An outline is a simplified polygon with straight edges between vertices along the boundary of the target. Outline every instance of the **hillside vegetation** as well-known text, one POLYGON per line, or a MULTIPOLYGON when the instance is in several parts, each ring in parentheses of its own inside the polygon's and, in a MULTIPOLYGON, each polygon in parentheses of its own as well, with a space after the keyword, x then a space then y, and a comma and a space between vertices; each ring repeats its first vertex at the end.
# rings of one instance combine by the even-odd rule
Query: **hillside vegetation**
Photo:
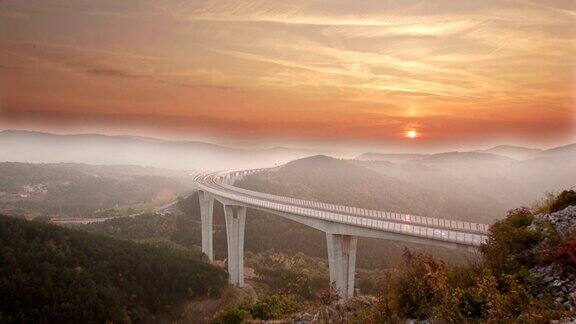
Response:
POLYGON ((222 314, 218 319, 223 323, 240 323, 253 319, 273 319, 284 318, 287 322, 294 321, 300 322, 399 323, 411 320, 439 323, 548 323, 552 320, 576 320, 576 192, 565 191, 558 195, 550 197, 534 209, 522 208, 510 210, 505 218, 491 227, 488 241, 480 248, 483 257, 481 261, 462 266, 451 266, 440 260, 429 255, 405 250, 402 266, 387 275, 379 285, 380 293, 375 296, 360 295, 347 301, 336 301, 333 292, 327 292, 314 302, 302 304, 289 293, 273 295, 256 302, 247 302, 222 314))
MULTIPOLYGON (((256 276, 253 283, 257 291, 265 294, 290 293, 304 300, 310 300, 318 297, 329 285, 325 238, 322 233, 277 217, 258 213, 251 212, 247 220, 245 243, 245 265, 253 269, 256 276), (289 243, 296 236, 300 237, 297 242, 289 243), (278 233, 271 236, 265 233, 278 233)), ((117 238, 139 241, 144 240, 167 240, 191 249, 197 249, 201 243, 201 237, 197 193, 181 201, 179 205, 183 213, 172 213, 164 215, 145 214, 135 218, 122 218, 109 220, 105 222, 88 224, 80 227, 84 230, 117 238)), ((387 267, 398 261, 387 258, 381 258, 368 247, 362 254, 363 258, 358 263, 358 286, 364 293, 377 293, 376 283, 380 280, 387 267), (380 270, 375 268, 380 265, 380 270)), ((214 252, 216 261, 227 259, 226 235, 221 205, 217 204, 214 211, 214 252)), ((447 259, 456 259, 455 255, 450 255, 451 251, 445 251, 442 256, 447 259)), ((403 248, 398 246, 400 257, 403 248)), ((372 240, 375 245, 382 241, 372 240)))
MULTIPOLYGON (((526 208, 511 210, 508 214, 495 216, 503 219, 492 227, 490 241, 481 249, 483 261, 463 262, 468 259, 454 250, 428 249, 427 247, 382 240, 359 239, 356 285, 361 295, 347 303, 335 302, 335 293, 328 289, 325 240, 323 233, 289 221, 249 209, 246 230, 246 265, 254 270, 255 278, 248 280, 262 297, 257 301, 247 301, 220 314, 217 320, 223 323, 236 323, 252 319, 309 319, 313 317, 353 322, 397 322, 408 318, 433 319, 442 322, 484 321, 503 322, 545 322, 570 315, 571 293, 576 291, 569 283, 574 281, 574 238, 569 233, 570 224, 563 215, 573 213, 576 220, 576 194, 572 191, 566 191, 557 196, 549 196, 533 209, 526 208)), ((189 247, 200 244, 198 197, 194 195, 180 201, 179 206, 186 214, 144 216, 134 219, 120 219, 87 226, 89 230, 129 239, 165 238, 189 247)), ((215 252, 217 260, 226 258, 225 231, 221 204, 215 203, 215 252)), ((328 159, 340 168, 354 163, 328 159)), ((249 184, 255 177, 247 177, 240 185, 249 184)), ((297 180, 309 184, 315 178, 297 180)), ((277 188, 284 188, 282 181, 278 180, 277 188)), ((315 174, 322 174, 324 167, 315 174)), ((282 167, 275 172, 282 173, 282 167)))
MULTIPOLYGON (((339 204, 384 210, 413 212, 414 214, 439 216, 449 214, 449 210, 456 211, 471 210, 470 206, 458 203, 452 204, 435 194, 360 166, 351 161, 339 160, 323 156, 317 156, 291 162, 275 169, 255 174, 236 182, 237 186, 252 190, 293 197, 339 204)), ((324 258, 326 254, 326 239, 324 233, 300 224, 255 210, 249 210, 246 227, 246 249, 252 246, 260 251, 266 247, 291 254, 302 252, 310 256, 324 258), (274 233, 274 235, 261 235, 261 233, 274 233)), ((359 267, 368 269, 385 268, 397 265, 402 260, 402 250, 406 245, 410 249, 432 253, 450 262, 462 262, 471 256, 464 251, 456 251, 408 243, 364 238, 359 239, 357 263, 359 267)))
POLYGON ((429 192, 437 194, 441 199, 441 203, 449 205, 458 202, 466 206, 465 212, 456 208, 456 213, 450 213, 443 216, 488 223, 495 221, 508 210, 517 206, 528 205, 549 192, 554 192, 566 188, 570 188, 576 184, 576 151, 569 149, 575 145, 553 150, 543 151, 527 159, 520 161, 484 152, 451 152, 431 155, 407 162, 392 163, 385 160, 355 161, 357 165, 370 169, 394 179, 398 179, 429 192))
POLYGON ((237 183, 238 186, 258 191, 312 200, 319 200, 325 202, 367 208, 409 213, 426 216, 449 218, 462 217, 462 210, 468 210, 470 206, 464 201, 453 200, 411 183, 388 176, 350 161, 336 159, 325 156, 316 156, 294 161, 275 169, 252 175, 237 183))
POLYGON ((0 162, 0 213, 27 216, 36 216, 41 215, 50 216, 59 215, 79 217, 86 216, 96 216, 95 211, 136 204, 159 204, 173 199, 179 194, 185 193, 193 187, 193 182, 191 177, 184 176, 185 172, 171 171, 144 167, 130 166, 95 166, 80 164, 37 164, 0 162))
POLYGON ((115 322, 119 323, 155 321, 162 317, 175 320, 180 316, 180 307, 184 302, 196 298, 218 295, 227 284, 227 276, 225 271, 206 263, 198 251, 190 250, 167 241, 154 241, 141 244, 59 227, 34 221, 28 221, 4 216, 0 217, 0 322, 61 323, 115 322))
MULTIPOLYGON (((356 165, 350 162, 327 158, 315 168, 306 164, 317 159, 311 158, 296 161, 281 167, 274 173, 262 173, 238 182, 237 185, 257 190, 306 198, 315 198, 350 205, 362 206, 362 193, 365 188, 395 188, 387 184, 388 178, 378 173, 356 165), (335 174, 337 185, 327 180, 331 174, 335 174), (355 170, 357 176, 356 180, 352 181, 350 170, 355 170), (346 194, 348 189, 353 190, 354 194, 346 194), (327 189, 318 191, 317 187, 327 189), (302 172, 303 176, 297 176, 302 172)), ((323 232, 289 220, 257 210, 249 209, 246 221, 245 251, 255 253, 262 253, 271 250, 292 255, 301 252, 311 257, 326 258, 326 238, 323 232)), ((125 239, 167 238, 187 247, 200 246, 200 214, 197 193, 180 200, 178 205, 185 215, 168 215, 164 216, 146 215, 133 219, 118 219, 86 226, 88 230, 125 239)), ((399 242, 362 238, 359 243, 357 264, 359 268, 370 269, 391 267, 401 261, 403 247, 407 246, 414 250, 429 252, 451 262, 462 262, 470 256, 464 251, 457 251, 399 242)), ((222 205, 216 201, 214 211, 214 252, 217 259, 226 259, 226 234, 224 224, 222 205)), ((375 190, 369 198, 375 206, 380 206, 380 199, 390 201, 396 197, 385 197, 375 190)), ((415 196, 397 198, 408 204, 417 204, 420 198, 415 196)), ((430 205, 434 202, 430 197, 430 205)), ((421 204, 421 209, 427 205, 421 204)))
POLYGON ((546 154, 534 159, 519 161, 493 154, 476 152, 448 152, 444 153, 422 156, 415 160, 376 161, 340 160, 324 156, 316 156, 293 161, 279 167, 254 174, 237 183, 244 188, 300 198, 374 209, 414 214, 423 216, 491 223, 516 206, 530 204, 547 193, 571 187, 576 183, 576 154, 550 157, 546 154))

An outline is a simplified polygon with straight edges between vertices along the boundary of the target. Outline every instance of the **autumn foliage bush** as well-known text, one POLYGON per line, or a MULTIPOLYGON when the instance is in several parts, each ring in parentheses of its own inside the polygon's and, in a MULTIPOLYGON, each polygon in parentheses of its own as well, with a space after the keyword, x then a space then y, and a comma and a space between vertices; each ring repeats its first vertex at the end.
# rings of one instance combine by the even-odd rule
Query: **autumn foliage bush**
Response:
MULTIPOLYGON (((561 318, 563 311, 545 298, 536 298, 531 291, 531 285, 536 279, 531 276, 529 269, 536 265, 553 262, 576 269, 576 235, 566 239, 560 240, 550 225, 536 218, 533 211, 527 208, 518 208, 508 212, 507 217, 491 226, 488 241, 479 248, 484 260, 467 266, 451 267, 427 255, 405 252, 404 261, 398 272, 389 278, 384 292, 380 294, 378 305, 369 316, 365 318, 365 322, 397 322, 402 319, 429 319, 441 323, 448 322, 544 323, 561 318)), ((551 197, 549 208, 564 208, 567 200, 571 202, 571 193, 566 191, 557 196, 551 197)))
POLYGON ((508 274, 519 274, 521 270, 532 266, 538 261, 537 257, 532 248, 539 244, 543 239, 542 232, 534 231, 529 228, 534 222, 534 216, 528 208, 519 208, 509 211, 507 217, 491 226, 490 231, 489 239, 480 249, 484 257, 486 266, 498 277, 508 274))
POLYGON ((550 213, 559 211, 571 205, 576 205, 576 192, 573 190, 564 190, 550 203, 548 212, 550 213))
POLYGON ((422 320, 429 319, 442 323, 455 323, 481 321, 500 323, 518 321, 532 323, 545 322, 560 316, 554 308, 533 297, 526 286, 513 275, 504 275, 500 278, 496 277, 489 268, 482 265, 473 265, 469 267, 455 268, 448 267, 444 262, 435 259, 428 255, 406 252, 404 256, 402 271, 391 277, 387 287, 387 291, 383 291, 379 298, 379 303, 372 313, 364 318, 365 322, 397 322, 401 319, 409 318, 422 320))
POLYGON ((395 323, 407 318, 422 320, 430 319, 440 323, 482 322, 505 323, 544 323, 552 319, 558 319, 561 315, 554 307, 532 296, 527 286, 514 275, 506 274, 498 278, 492 272, 490 268, 482 264, 476 264, 468 267, 452 268, 428 255, 406 252, 402 270, 390 278, 384 291, 379 296, 378 303, 368 315, 364 315, 363 322, 376 323, 395 323))
POLYGON ((437 260, 430 256, 412 253, 406 250, 404 254, 403 271, 399 273, 395 280, 394 290, 398 312, 401 317, 423 319, 428 318, 433 311, 435 306, 439 304, 446 294, 444 290, 446 287, 446 266, 444 262, 437 260))
POLYGON ((576 270, 576 233, 570 237, 563 240, 555 246, 555 248, 550 250, 546 255, 547 259, 558 264, 569 267, 576 270))

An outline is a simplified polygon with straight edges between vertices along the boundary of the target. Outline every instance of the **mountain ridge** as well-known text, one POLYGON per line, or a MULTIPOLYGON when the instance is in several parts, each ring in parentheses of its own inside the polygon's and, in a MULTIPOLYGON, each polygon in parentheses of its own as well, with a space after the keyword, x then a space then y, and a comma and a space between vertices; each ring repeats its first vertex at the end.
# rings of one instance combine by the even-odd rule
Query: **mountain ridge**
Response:
POLYGON ((401 162, 420 161, 431 157, 449 153, 458 153, 463 154, 474 153, 487 154, 495 156, 500 156, 519 161, 548 157, 563 157, 572 155, 576 155, 576 143, 546 149, 534 148, 505 144, 495 146, 487 149, 483 149, 468 151, 453 151, 424 154, 414 153, 395 153, 365 152, 353 158, 360 161, 378 161, 401 162))
POLYGON ((53 163, 62 162, 96 164, 103 165, 120 164, 139 165, 175 169, 197 169, 214 170, 236 168, 249 168, 266 167, 315 154, 314 150, 275 147, 264 149, 245 149, 222 146, 217 144, 197 141, 174 141, 144 137, 123 135, 85 134, 74 134, 64 135, 33 131, 11 130, 2 130, 0 134, 0 146, 4 147, 0 152, 0 161, 43 163, 53 163))

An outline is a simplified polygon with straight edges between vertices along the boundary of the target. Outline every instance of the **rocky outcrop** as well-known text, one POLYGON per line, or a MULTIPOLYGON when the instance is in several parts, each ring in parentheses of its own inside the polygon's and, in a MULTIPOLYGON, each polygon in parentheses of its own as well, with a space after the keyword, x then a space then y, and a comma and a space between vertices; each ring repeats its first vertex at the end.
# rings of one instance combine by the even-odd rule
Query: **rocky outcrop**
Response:
MULTIPOLYGON (((540 298, 547 296, 553 297, 554 303, 570 311, 576 311, 576 269, 568 266, 563 266, 553 261, 546 264, 541 264, 530 269, 530 273, 540 282, 534 285, 535 294, 540 298)), ((541 214, 536 217, 545 224, 548 224, 557 233, 560 240, 566 239, 576 234, 576 206, 570 206, 559 211, 548 214, 541 214)), ((546 253, 555 247, 538 247, 540 253, 546 253)))
POLYGON ((552 297, 555 304, 560 305, 565 309, 569 311, 573 311, 576 310, 576 275, 573 271, 569 271, 555 263, 544 266, 537 266, 531 269, 530 272, 534 277, 541 280, 541 284, 535 288, 537 297, 542 298, 547 295, 552 297))
POLYGON ((542 220, 549 222, 555 229, 558 234, 561 238, 565 238, 570 236, 576 234, 576 205, 574 206, 569 206, 561 210, 554 213, 546 214, 542 214, 537 216, 542 220))

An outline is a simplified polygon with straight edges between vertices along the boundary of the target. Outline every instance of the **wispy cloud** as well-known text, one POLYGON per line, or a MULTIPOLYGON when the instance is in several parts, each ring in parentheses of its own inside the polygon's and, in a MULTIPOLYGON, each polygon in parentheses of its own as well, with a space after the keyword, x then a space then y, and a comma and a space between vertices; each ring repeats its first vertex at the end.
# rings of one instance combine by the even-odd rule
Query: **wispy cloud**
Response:
POLYGON ((118 69, 98 68, 92 68, 83 71, 90 75, 108 77, 112 77, 125 78, 134 79, 145 78, 150 77, 145 75, 137 74, 127 70, 118 69))
MULTIPOLYGON (((272 124, 287 121, 303 135, 306 131, 296 125, 298 120, 305 119, 310 127, 322 124, 344 126, 353 118, 356 132, 366 126, 374 136, 384 136, 370 118, 382 116, 399 124, 417 120, 421 128, 433 124, 440 132, 442 121, 455 128, 456 121, 463 123, 462 129, 475 118, 486 120, 506 120, 510 128, 538 119, 553 126, 553 117, 547 116, 542 111, 553 111, 556 116, 567 116, 574 112, 576 77, 575 6, 569 1, 524 0, 479 2, 447 0, 440 3, 427 1, 342 1, 300 0, 285 2, 270 0, 212 0, 122 1, 104 0, 92 3, 58 0, 47 2, 32 0, 24 2, 0 3, 0 22, 9 28, 0 29, 1 82, 5 101, 41 107, 83 107, 101 112, 120 110, 147 115, 162 109, 168 114, 206 116, 198 121, 228 127, 227 122, 216 117, 224 114, 272 124)), ((488 122, 481 127, 472 127, 477 133, 490 127, 488 122)), ((274 131, 262 126, 262 133, 274 131)), ((328 130, 319 127, 311 133, 328 130)))

